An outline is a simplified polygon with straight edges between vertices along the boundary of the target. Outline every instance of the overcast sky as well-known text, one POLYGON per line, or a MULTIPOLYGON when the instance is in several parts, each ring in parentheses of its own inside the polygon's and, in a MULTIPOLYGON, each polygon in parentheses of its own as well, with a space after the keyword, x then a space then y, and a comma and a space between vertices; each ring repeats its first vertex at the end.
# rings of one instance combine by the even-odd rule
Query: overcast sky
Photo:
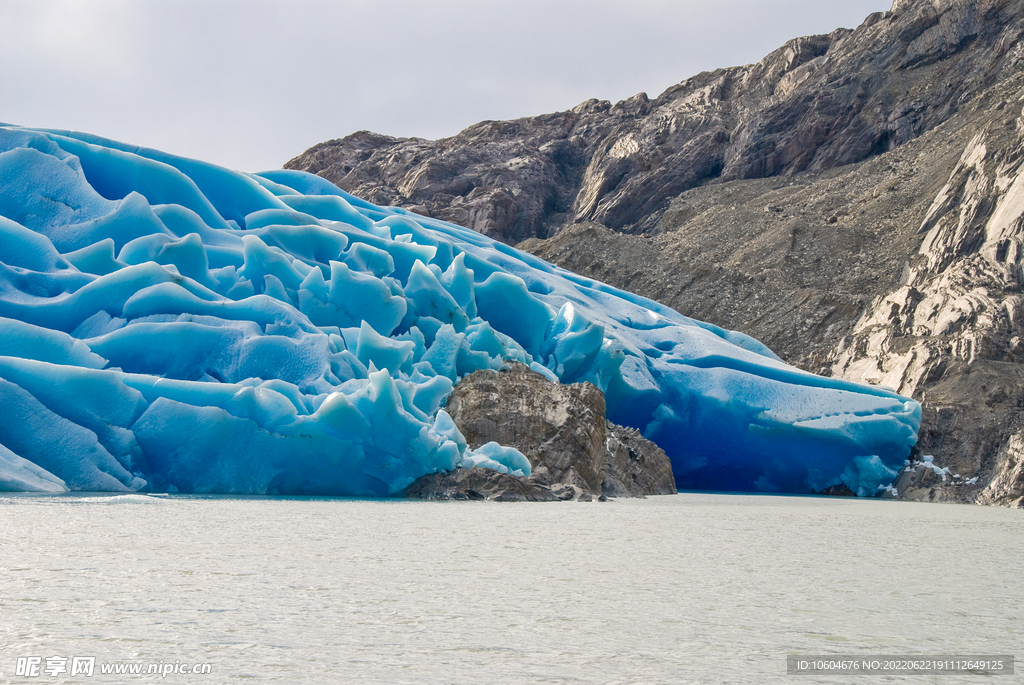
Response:
POLYGON ((483 119, 505 119, 567 109, 591 97, 616 101, 643 91, 652 96, 699 71, 754 62, 790 38, 857 25, 871 12, 889 9, 889 0, 49 0, 0 0, 0 121, 34 127, 71 128, 252 171, 276 168, 313 144, 364 129, 397 136, 445 137, 483 119))

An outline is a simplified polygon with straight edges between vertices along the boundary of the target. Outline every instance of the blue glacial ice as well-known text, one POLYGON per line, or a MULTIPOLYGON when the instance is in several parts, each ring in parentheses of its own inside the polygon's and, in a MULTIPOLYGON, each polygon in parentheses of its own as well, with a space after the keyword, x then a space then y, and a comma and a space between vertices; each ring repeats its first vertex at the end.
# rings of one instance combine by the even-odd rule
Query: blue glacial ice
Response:
POLYGON ((589 381, 605 391, 611 420, 637 428, 669 452, 680 488, 808 493, 841 482, 865 496, 888 484, 916 442, 920 405, 883 389, 811 375, 789 366, 748 336, 689 319, 662 305, 576 275, 464 228, 357 199, 317 176, 285 170, 251 174, 76 132, 0 127, 0 490, 57 492, 71 490, 391 496, 424 474, 471 465, 528 475, 531 465, 516 449, 491 443, 472 451, 443 407, 455 383, 477 369, 496 369, 515 359, 562 383, 589 381))

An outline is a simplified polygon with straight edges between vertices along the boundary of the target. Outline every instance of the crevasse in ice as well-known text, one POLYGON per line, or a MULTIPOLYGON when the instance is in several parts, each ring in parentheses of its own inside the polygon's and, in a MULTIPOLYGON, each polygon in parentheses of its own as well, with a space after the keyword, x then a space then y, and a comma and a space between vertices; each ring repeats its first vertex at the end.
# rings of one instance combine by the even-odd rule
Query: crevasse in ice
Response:
POLYGON ((357 199, 316 176, 290 170, 250 174, 79 133, 2 126, 0 135, 0 491, 131 490, 226 493, 391 495, 425 473, 471 465, 527 475, 531 465, 516 449, 491 443, 473 452, 443 407, 454 385, 467 374, 517 360, 562 383, 590 381, 606 392, 610 419, 639 429, 669 452, 681 488, 807 492, 842 482, 864 496, 888 483, 916 440, 921 411, 917 403, 882 389, 812 375, 786 365, 761 344, 742 334, 694 321, 654 302, 578 276, 464 228, 357 199))

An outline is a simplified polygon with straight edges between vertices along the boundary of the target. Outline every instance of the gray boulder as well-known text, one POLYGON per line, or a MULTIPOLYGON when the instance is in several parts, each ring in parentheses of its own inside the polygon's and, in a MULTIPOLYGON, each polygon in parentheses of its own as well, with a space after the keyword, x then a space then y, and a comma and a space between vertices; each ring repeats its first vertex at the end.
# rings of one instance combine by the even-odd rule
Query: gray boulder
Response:
POLYGON ((670 462, 665 452, 633 430, 606 421, 604 394, 589 382, 562 386, 517 362, 501 371, 478 371, 464 378, 456 387, 445 407, 473 449, 492 441, 519 449, 529 460, 533 469, 532 476, 521 478, 477 468, 423 476, 407 489, 406 496, 423 499, 488 499, 511 501, 589 500, 602 497, 636 497, 676 493, 670 462))

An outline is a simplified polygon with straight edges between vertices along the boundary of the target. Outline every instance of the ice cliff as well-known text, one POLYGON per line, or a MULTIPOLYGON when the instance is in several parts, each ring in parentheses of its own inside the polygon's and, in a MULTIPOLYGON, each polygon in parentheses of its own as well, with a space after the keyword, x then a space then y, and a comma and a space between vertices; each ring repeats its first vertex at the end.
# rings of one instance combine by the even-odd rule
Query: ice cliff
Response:
POLYGON ((842 482, 863 496, 889 483, 915 443, 920 417, 919 404, 881 388, 815 376, 789 366, 748 336, 689 319, 662 305, 568 272, 462 227, 358 200, 319 177, 292 170, 250 174, 79 133, 1 126, 0 139, 0 490, 152 490, 181 492, 392 495, 426 473, 474 465, 526 475, 531 465, 517 450, 491 443, 473 452, 442 407, 454 386, 466 374, 517 360, 561 382, 590 381, 606 393, 609 419, 636 428, 664 448, 687 482, 714 489, 809 492, 842 482))

